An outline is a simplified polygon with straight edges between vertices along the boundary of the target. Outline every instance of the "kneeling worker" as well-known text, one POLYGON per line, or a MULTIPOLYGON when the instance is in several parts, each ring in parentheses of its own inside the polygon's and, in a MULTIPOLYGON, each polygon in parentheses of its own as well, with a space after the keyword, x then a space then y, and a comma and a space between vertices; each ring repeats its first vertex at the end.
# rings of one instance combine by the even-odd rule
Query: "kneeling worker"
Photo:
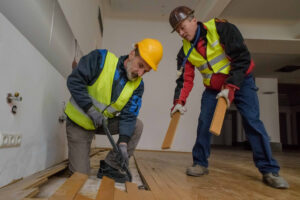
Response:
MULTIPOLYGON (((72 97, 66 107, 65 112, 68 117, 66 127, 68 144, 69 170, 72 172, 77 172, 89 174, 90 170, 90 164, 89 157, 91 142, 95 134, 105 134, 103 129, 102 122, 104 117, 108 118, 108 128, 112 134, 120 134, 117 143, 120 151, 127 163, 130 156, 132 156, 142 134, 143 124, 137 117, 141 106, 144 89, 144 84, 141 77, 152 69, 156 71, 163 54, 163 48, 160 42, 155 39, 146 38, 137 43, 132 51, 127 55, 119 58, 107 50, 98 49, 81 58, 80 61, 67 80, 67 85, 72 97)), ((100 168, 98 173, 98 177, 107 176, 114 179, 118 182, 123 182, 128 181, 128 176, 120 169, 117 152, 110 151, 104 160, 100 161, 100 168)))

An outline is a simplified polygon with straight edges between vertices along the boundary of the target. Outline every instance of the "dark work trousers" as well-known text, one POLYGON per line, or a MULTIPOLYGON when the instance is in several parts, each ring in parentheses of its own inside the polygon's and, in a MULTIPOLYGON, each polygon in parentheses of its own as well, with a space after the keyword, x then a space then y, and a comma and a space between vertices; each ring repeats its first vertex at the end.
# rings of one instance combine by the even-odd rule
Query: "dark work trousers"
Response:
MULTIPOLYGON (((276 160, 273 159, 269 141, 269 137, 262 122, 259 118, 259 103, 257 95, 257 89, 252 75, 248 75, 244 80, 239 91, 235 91, 235 97, 234 102, 242 117, 243 126, 245 130, 246 136, 251 146, 253 153, 253 159, 256 166, 262 174, 273 172, 277 173, 280 168, 276 160)), ((206 167, 208 167, 208 159, 210 155, 210 150, 211 134, 209 129, 212 119, 217 102, 216 96, 218 91, 206 89, 202 95, 200 115, 198 121, 197 136, 195 144, 192 151, 193 157, 193 163, 206 167)))
MULTIPOLYGON (((85 174, 89 174, 90 170, 90 161, 89 156, 92 140, 95 134, 105 134, 104 130, 101 127, 99 131, 89 131, 84 129, 73 122, 69 119, 67 119, 66 128, 68 144, 69 171, 73 172, 80 172, 85 174)), ((133 134, 131 138, 128 143, 127 150, 129 156, 132 156, 141 136, 143 128, 143 124, 141 120, 137 119, 135 129, 133 134)), ((106 157, 105 162, 114 168, 119 169, 120 167, 116 159, 117 156, 115 152, 110 151, 106 157)), ((117 118, 109 119, 108 127, 112 135, 119 134, 119 122, 117 118)))

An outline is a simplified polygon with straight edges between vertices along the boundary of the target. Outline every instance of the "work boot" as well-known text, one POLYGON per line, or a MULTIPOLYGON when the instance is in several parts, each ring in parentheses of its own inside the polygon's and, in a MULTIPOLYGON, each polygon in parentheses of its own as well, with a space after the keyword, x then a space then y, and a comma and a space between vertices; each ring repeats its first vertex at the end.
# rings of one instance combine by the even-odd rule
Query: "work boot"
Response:
POLYGON ((263 174, 263 182, 267 185, 271 187, 273 187, 279 189, 285 189, 289 188, 289 185, 286 180, 277 173, 266 173, 268 174, 263 174))
POLYGON ((201 176, 209 173, 209 171, 206 167, 200 166, 202 165, 193 164, 193 166, 188 167, 186 171, 186 174, 190 176, 201 176))
POLYGON ((101 179, 102 179, 103 176, 106 176, 110 178, 115 180, 115 182, 124 183, 127 181, 129 181, 129 178, 125 172, 121 172, 120 170, 114 168, 107 164, 104 160, 100 160, 100 167, 98 171, 97 177, 101 179))

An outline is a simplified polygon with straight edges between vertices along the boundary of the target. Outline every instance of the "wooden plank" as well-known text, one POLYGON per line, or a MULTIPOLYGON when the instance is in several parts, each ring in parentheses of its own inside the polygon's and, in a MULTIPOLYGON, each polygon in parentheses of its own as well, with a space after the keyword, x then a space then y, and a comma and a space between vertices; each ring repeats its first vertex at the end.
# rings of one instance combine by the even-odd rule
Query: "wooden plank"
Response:
POLYGON ((80 194, 77 194, 74 200, 92 200, 92 199, 80 194))
POLYGON ((174 193, 173 188, 169 186, 168 179, 164 180, 161 175, 161 170, 158 170, 149 165, 144 162, 137 159, 137 164, 139 169, 141 173, 145 179, 155 199, 160 200, 181 200, 174 193))
POLYGON ((39 192, 39 188, 29 188, 33 191, 26 196, 26 197, 31 198, 36 196, 39 192))
POLYGON ((97 197, 96 195, 96 200, 114 200, 114 194, 115 186, 114 188, 115 182, 114 180, 109 178, 105 176, 102 179, 98 192, 97 197))
MULTIPOLYGON (((21 178, 10 183, 0 188, 0 200, 6 200, 10 199, 17 200, 22 200, 27 197, 32 197, 32 195, 36 195, 37 191, 38 193, 38 188, 33 187, 37 187, 46 182, 48 177, 53 175, 60 171, 61 171, 66 168, 68 164, 68 160, 65 160, 65 161, 41 171, 24 178, 21 178)), ((92 148, 91 151, 90 156, 91 156, 99 152, 104 151, 101 149, 96 149, 92 148)))
POLYGON ((172 145, 176 130, 180 117, 180 112, 176 112, 175 115, 174 113, 169 124, 169 126, 166 134, 161 148, 164 149, 169 149, 171 146, 172 145))
POLYGON ((11 182, 4 186, 0 187, 0 189, 4 188, 8 186, 16 183, 24 179, 23 178, 22 176, 21 178, 12 180, 11 182))
POLYGON ((142 195, 139 196, 141 196, 143 200, 155 200, 155 198, 152 192, 150 191, 143 190, 143 191, 138 192, 142 195))
POLYGON ((41 177, 41 178, 36 179, 36 181, 31 184, 26 186, 24 189, 34 188, 39 186, 47 182, 48 180, 49 179, 45 177, 41 177))
POLYGON ((226 100, 222 97, 220 98, 219 98, 217 103, 213 118, 211 124, 209 131, 214 134, 218 136, 219 135, 220 135, 223 124, 224 119, 227 107, 227 105, 226 100))
POLYGON ((130 199, 133 200, 140 200, 141 198, 140 193, 138 191, 137 185, 133 183, 129 182, 127 182, 125 183, 127 192, 130 199))
POLYGON ((131 198, 129 198, 129 195, 127 193, 120 190, 116 188, 115 187, 114 194, 114 200, 131 200, 131 198))
POLYGON ((83 174, 76 172, 68 179, 67 179, 65 183, 48 199, 51 200, 73 200, 83 185, 87 179, 89 177, 85 174, 83 174))
POLYGON ((130 200, 154 200, 154 197, 151 191, 141 190, 140 191, 135 183, 128 182, 124 183, 126 184, 126 189, 129 196, 130 200))

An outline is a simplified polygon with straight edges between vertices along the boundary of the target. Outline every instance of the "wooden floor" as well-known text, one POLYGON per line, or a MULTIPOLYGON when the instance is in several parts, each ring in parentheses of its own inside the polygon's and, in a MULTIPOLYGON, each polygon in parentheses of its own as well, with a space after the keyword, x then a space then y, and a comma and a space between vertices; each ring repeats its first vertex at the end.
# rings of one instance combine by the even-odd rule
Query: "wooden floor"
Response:
POLYGON ((70 178, 59 177, 55 175, 55 180, 52 175, 68 166, 66 162, 60 164, 32 175, 2 188, 0 188, 0 200, 21 200, 25 197, 32 197, 26 200, 64 200, 68 199, 79 200, 194 200, 211 199, 215 200, 240 199, 251 199, 260 200, 277 199, 300 200, 300 152, 296 153, 275 153, 274 156, 281 165, 281 175, 290 183, 290 189, 284 190, 273 189, 267 186, 262 183, 260 174, 253 164, 251 151, 236 150, 212 149, 209 169, 210 173, 201 177, 192 177, 185 174, 186 167, 192 165, 192 153, 153 152, 147 151, 135 151, 135 158, 130 161, 130 168, 133 173, 133 183, 119 184, 107 178, 101 180, 95 177, 99 166, 99 160, 105 158, 106 152, 99 152, 91 158, 91 164, 92 170, 90 176, 76 173, 70 178), (138 188, 138 185, 143 185, 140 179, 139 174, 136 168, 135 161, 146 186, 150 189, 146 191, 138 188))
POLYGON ((275 153, 274 156, 281 166, 280 174, 290 183, 290 189, 286 190, 280 190, 271 188, 263 184, 261 175, 256 168, 252 160, 252 155, 251 151, 239 150, 231 150, 213 149, 211 154, 209 174, 202 177, 190 177, 185 174, 186 167, 192 164, 192 157, 191 153, 154 152, 140 151, 134 152, 139 170, 146 181, 155 198, 159 200, 171 200, 222 199, 220 200, 229 199, 290 199, 300 199, 300 153, 275 153))

